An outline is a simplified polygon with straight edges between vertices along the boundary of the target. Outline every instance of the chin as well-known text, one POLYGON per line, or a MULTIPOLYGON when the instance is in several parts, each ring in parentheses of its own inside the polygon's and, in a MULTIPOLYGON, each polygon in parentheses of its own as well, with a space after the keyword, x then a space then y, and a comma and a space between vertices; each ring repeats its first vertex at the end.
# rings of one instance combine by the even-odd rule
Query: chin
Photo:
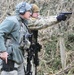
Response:
POLYGON ((29 20, 29 18, 26 19, 29 20))
POLYGON ((27 20, 31 17, 29 17, 25 19, 27 19, 27 20))

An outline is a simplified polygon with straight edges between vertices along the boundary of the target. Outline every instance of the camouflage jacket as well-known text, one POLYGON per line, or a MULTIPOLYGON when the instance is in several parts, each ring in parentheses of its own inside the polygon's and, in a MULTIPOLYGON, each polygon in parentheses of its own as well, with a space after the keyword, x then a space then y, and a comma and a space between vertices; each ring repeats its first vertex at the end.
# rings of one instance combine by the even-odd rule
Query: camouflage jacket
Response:
POLYGON ((39 17, 38 19, 32 18, 30 18, 29 22, 28 20, 28 25, 29 29, 39 30, 45 28, 46 28, 55 24, 58 23, 57 18, 56 17, 58 16, 51 16, 49 17, 39 17))

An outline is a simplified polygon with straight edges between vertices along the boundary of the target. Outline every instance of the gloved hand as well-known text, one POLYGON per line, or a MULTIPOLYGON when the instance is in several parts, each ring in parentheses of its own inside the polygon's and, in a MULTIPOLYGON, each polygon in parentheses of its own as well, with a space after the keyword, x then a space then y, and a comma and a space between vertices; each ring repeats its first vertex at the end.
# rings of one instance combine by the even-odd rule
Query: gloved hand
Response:
POLYGON ((65 21, 67 17, 63 12, 61 15, 60 13, 57 17, 57 21, 61 22, 59 21, 65 21))

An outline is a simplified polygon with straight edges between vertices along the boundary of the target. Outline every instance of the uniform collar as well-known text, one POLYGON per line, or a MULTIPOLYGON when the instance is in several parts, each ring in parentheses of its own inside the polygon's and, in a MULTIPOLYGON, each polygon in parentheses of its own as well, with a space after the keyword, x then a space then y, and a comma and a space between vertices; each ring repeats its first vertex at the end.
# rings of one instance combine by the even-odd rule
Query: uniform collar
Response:
POLYGON ((28 23, 28 21, 27 20, 22 18, 18 15, 16 15, 18 21, 24 23, 26 26, 28 23))

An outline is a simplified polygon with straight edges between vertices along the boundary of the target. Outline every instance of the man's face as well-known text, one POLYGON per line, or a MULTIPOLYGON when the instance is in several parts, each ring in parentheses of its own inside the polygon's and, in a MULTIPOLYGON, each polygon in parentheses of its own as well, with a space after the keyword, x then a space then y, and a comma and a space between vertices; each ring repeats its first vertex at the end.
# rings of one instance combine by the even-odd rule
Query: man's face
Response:
POLYGON ((25 14, 23 16, 24 19, 29 19, 31 15, 31 13, 32 12, 29 11, 25 12, 25 14))
POLYGON ((39 14, 38 12, 34 12, 32 15, 33 18, 38 18, 39 14))

